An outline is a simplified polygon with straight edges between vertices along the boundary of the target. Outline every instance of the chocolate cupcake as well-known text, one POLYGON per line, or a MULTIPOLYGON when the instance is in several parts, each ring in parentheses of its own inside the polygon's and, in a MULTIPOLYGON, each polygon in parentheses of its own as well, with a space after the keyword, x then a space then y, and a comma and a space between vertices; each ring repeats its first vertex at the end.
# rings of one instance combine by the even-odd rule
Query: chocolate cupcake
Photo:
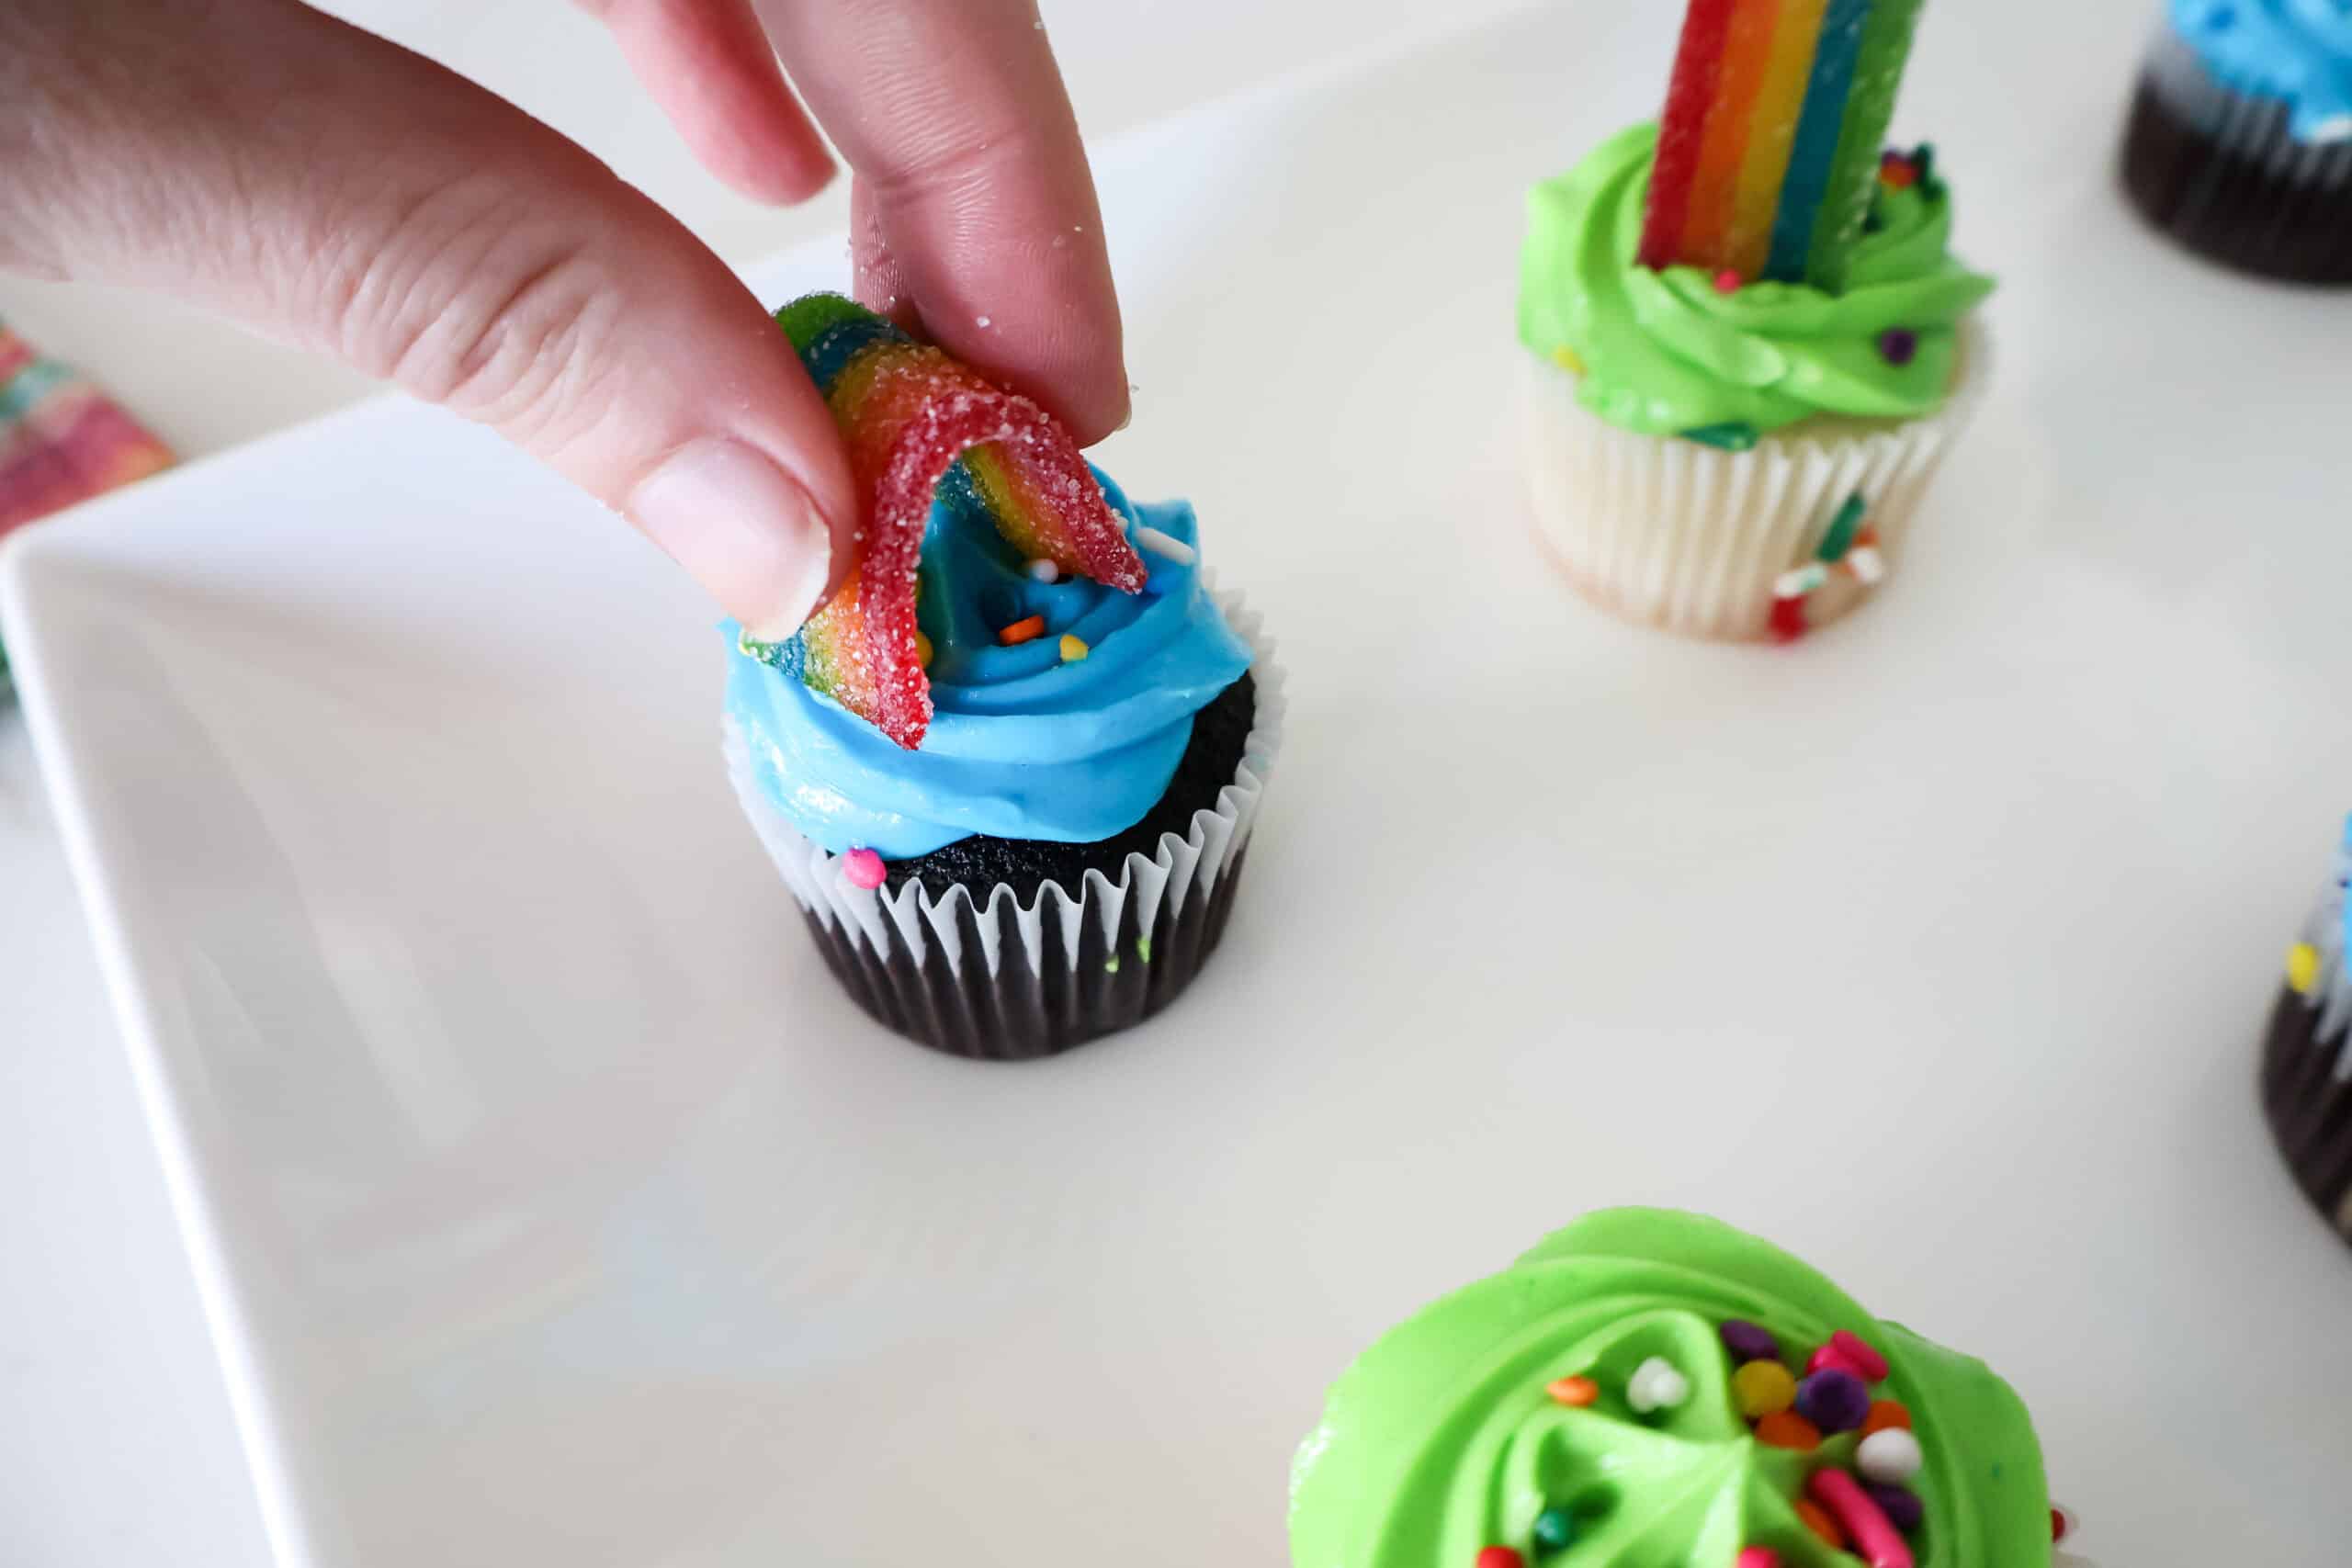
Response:
POLYGON ((2289 950, 2285 983, 2270 1015, 2260 1070, 2260 1089, 2266 1114, 2290 1170, 2301 1189, 2338 1233, 2352 1240, 2352 978, 2346 975, 2347 882, 2352 882, 2352 825, 2348 825, 2332 874, 2299 941, 2289 950))
POLYGON ((2121 157, 2122 180, 2135 205, 2153 223, 2200 255, 2241 270, 2282 280, 2335 285, 2352 283, 2352 9, 2333 0, 2170 0, 2166 25, 2149 54, 2132 106, 2121 157))
POLYGON ((737 794, 804 913, 828 966, 865 1011, 910 1039, 958 1055, 1011 1060, 1053 1054, 1150 1017, 1183 991, 1221 939, 1282 728, 1282 682, 1254 615, 1203 580, 1193 510, 1182 501, 1139 507, 1082 459, 1040 411, 846 300, 817 296, 778 314, 838 418, 871 500, 860 563, 838 597, 786 643, 752 643, 733 630, 724 739, 737 794))
POLYGON ((1623 1208, 1591 1213, 1548 1237, 1503 1272, 1454 1292, 1388 1332, 1340 1375, 1293 1467, 1289 1527, 1295 1568, 1539 1568, 1548 1563, 1636 1568, 1669 1563, 1722 1568, 2043 1568, 2067 1522, 2047 1501, 2040 1445, 2019 1397, 1983 1363, 1870 1314, 1818 1273, 1768 1244, 1700 1214, 1623 1208))

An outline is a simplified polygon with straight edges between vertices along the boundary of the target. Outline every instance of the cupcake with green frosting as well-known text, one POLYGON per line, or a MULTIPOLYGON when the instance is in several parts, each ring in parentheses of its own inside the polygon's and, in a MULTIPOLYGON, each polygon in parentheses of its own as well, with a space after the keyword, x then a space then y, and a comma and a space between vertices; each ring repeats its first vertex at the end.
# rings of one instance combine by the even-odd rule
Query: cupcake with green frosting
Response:
POLYGON ((1951 196, 1929 149, 1884 156, 1835 288, 1639 260, 1658 131, 1642 124, 1611 138, 1572 170, 1530 193, 1517 324, 1525 349, 1530 484, 1540 536, 1582 592, 1622 615, 1692 636, 1738 639, 1794 637, 1849 609, 1892 564, 1929 480, 1986 378, 1985 342, 1969 315, 1994 287, 1951 254, 1951 196))
POLYGON ((1289 1522, 1294 1568, 2042 1568, 2052 1562, 2055 1527, 2034 1431, 2018 1396, 1984 1364, 1871 1315, 1816 1271, 1769 1245, 1712 1219, 1667 1210, 1622 1209, 1592 1213, 1545 1239, 1510 1269, 1445 1297, 1386 1334, 1341 1375, 1294 1466, 1289 1522))

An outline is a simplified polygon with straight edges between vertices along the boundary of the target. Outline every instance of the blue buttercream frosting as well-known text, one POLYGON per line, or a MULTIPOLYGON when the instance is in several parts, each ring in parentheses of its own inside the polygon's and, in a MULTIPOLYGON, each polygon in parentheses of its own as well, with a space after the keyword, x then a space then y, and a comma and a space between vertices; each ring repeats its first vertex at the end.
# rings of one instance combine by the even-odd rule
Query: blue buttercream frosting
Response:
POLYGON ((2284 101, 2289 107, 2292 134, 2301 141, 2329 141, 2352 137, 2352 0, 2169 0, 2172 26, 2219 83, 2238 93, 2284 101))
MULTIPOLYGON (((1193 716, 1250 668, 1251 653, 1200 585, 1197 563, 1179 563, 1138 546, 1149 576, 1145 592, 1130 596, 1081 578, 1039 582, 961 486, 945 485, 933 504, 922 548, 919 620, 934 650, 928 671, 935 712, 921 749, 910 751, 795 677, 741 651, 731 623, 727 711, 745 740, 759 786, 801 834, 832 852, 865 846, 891 860, 921 854, 973 835, 1091 843, 1137 823, 1164 793, 1191 739, 1193 716), (999 644, 997 629, 1033 615, 1044 617, 1045 635, 1014 647, 999 644), (1065 661, 1059 642, 1069 633, 1088 645, 1085 658, 1065 661)), ((1186 502, 1137 506, 1098 471, 1109 502, 1133 530, 1146 525, 1197 550, 1197 520, 1186 502)))

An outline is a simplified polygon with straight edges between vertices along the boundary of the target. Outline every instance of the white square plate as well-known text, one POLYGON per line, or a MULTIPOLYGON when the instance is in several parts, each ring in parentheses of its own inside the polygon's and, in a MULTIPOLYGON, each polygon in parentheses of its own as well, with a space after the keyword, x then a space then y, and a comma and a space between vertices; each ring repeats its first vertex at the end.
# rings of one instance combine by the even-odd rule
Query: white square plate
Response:
MULTIPOLYGON (((1284 1468, 1329 1376, 1387 1323, 1592 1204, 1643 1200, 1711 1208, 1811 1256, 1865 1300, 2004 1369, 2038 1411, 2054 1483, 2109 1564, 2332 1562, 2351 1532, 2352 1261, 2288 1186, 2253 1105, 2253 1040, 2352 782, 2342 387, 2352 308, 2208 272, 2139 230, 2108 177, 2140 7, 2007 3, 1931 17, 1902 119, 1943 138, 1966 251, 2000 270, 2001 380, 1878 605, 1791 650, 1694 647, 1619 626, 1573 601, 1524 539, 1504 403, 1521 190, 1657 103, 1675 18, 1550 14, 1217 107, 1118 147, 1102 164, 1130 316, 1139 418, 1103 458, 1137 496, 1193 495, 1220 571, 1268 614, 1292 674, 1291 733, 1225 951, 1178 1008, 1125 1038, 1026 1069, 956 1063, 886 1037, 835 992, 727 792, 715 745, 722 652, 710 611, 646 546, 473 428, 382 402, 147 485, 28 536, 7 560, 8 637, 286 1563, 1267 1565, 1282 1561, 1284 1468)), ((831 246, 763 274, 768 296, 840 281, 831 246)))

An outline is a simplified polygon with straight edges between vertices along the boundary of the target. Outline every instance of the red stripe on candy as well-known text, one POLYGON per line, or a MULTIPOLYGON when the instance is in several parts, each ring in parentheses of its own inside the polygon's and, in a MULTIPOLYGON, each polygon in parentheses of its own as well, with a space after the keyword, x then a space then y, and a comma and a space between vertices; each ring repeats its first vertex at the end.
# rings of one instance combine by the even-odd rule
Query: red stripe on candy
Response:
POLYGON ((1731 22, 1737 0, 1690 0, 1666 100, 1653 167, 1639 258, 1642 265, 1660 269, 1676 260, 1702 151, 1709 111, 1715 99, 1731 22))

